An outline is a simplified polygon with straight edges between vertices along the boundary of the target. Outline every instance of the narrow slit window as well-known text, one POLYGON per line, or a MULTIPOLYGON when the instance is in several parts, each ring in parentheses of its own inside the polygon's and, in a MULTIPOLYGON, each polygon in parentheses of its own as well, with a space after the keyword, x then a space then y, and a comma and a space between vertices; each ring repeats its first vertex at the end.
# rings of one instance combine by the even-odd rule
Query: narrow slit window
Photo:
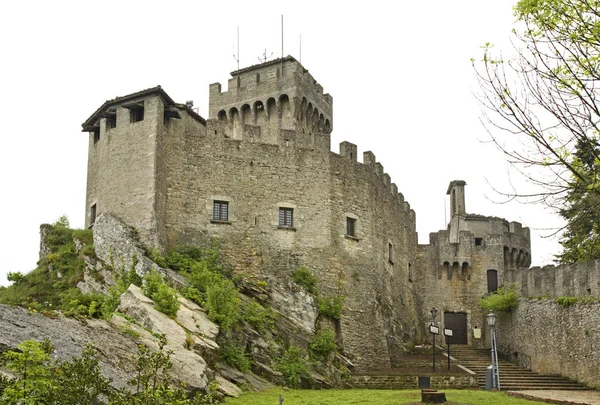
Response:
POLYGON ((96 144, 100 139, 100 129, 98 128, 96 129, 94 129, 93 134, 94 144, 96 144))
POLYGON ((226 201, 214 201, 213 204, 213 220, 220 221, 227 221, 229 220, 228 215, 229 209, 228 205, 230 204, 226 201))
POLYGON ((284 227, 293 227, 293 210, 292 208, 280 207, 279 210, 279 226, 284 227))
POLYGON ((356 237, 356 220, 355 218, 347 217, 346 220, 346 235, 353 237, 356 237))
POLYGON ((97 212, 97 206, 98 205, 94 204, 90 207, 90 226, 91 226, 95 223, 97 212))
POLYGON ((388 243, 388 259, 389 263, 393 264, 393 247, 392 243, 388 243))

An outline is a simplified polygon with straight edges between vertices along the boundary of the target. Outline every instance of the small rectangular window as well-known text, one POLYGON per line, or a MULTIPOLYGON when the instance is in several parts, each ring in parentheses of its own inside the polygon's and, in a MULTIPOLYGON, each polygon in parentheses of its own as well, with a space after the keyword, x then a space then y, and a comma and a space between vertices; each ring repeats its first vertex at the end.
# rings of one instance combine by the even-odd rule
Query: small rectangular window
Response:
POLYGON ((226 201, 214 201, 213 204, 213 220, 222 221, 228 221, 228 204, 230 204, 226 201))
POLYGON ((280 207, 279 210, 279 226, 286 227, 293 227, 293 209, 291 208, 280 207))
POLYGON ((135 106, 129 107, 130 115, 130 122, 136 122, 143 121, 144 119, 144 106, 142 105, 138 105, 140 106, 135 106))
POLYGON ((94 144, 96 144, 100 139, 100 129, 98 128, 96 129, 94 129, 93 134, 94 144))
POLYGON ((346 235, 353 237, 356 237, 356 220, 355 218, 347 217, 346 220, 346 235))
POLYGON ((97 208, 96 204, 93 204, 90 208, 90 226, 92 226, 95 222, 97 212, 97 208))
POLYGON ((482 246, 482 242, 483 238, 477 238, 476 236, 475 241, 475 246, 482 246))
POLYGON ((388 243, 388 259, 389 263, 393 264, 393 247, 392 243, 388 243))

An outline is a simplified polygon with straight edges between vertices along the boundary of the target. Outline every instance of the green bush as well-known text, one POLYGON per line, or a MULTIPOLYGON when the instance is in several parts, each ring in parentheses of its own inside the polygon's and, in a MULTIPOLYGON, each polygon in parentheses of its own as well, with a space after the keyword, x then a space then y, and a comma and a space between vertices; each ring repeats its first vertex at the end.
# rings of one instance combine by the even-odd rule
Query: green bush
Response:
POLYGON ((161 275, 157 272, 153 270, 152 272, 145 275, 144 278, 144 286, 143 288, 144 294, 153 300, 155 309, 171 317, 175 317, 180 307, 180 302, 178 301, 176 291, 164 283, 161 275))
POLYGON ((238 319, 239 295, 237 290, 233 282, 227 279, 222 279, 207 287, 206 295, 206 304, 207 314, 210 320, 217 322, 225 329, 232 327, 238 319))
POLYGON ((13 282, 14 284, 18 284, 24 279, 24 275, 20 272, 8 272, 7 275, 7 279, 9 282, 13 282))
POLYGON ((323 329, 318 331, 313 339, 309 345, 312 352, 320 356, 326 357, 329 353, 337 351, 337 345, 335 339, 335 333, 333 329, 323 329))
POLYGON ((250 370, 251 364, 250 357, 246 353, 245 346, 241 343, 235 341, 231 339, 226 339, 220 343, 220 359, 227 364, 237 369, 242 372, 246 372, 250 370))
POLYGON ((171 317, 175 317, 180 307, 180 303, 177 298, 177 295, 174 289, 170 287, 165 284, 160 284, 156 292, 151 297, 153 300, 155 305, 154 306, 158 311, 162 312, 171 317))
POLYGON ((288 386, 292 388, 298 388, 301 384, 302 378, 310 378, 310 365, 307 359, 307 356, 305 351, 295 346, 291 345, 284 353, 276 365, 276 369, 282 373, 288 386))
POLYGON ((565 296, 561 296, 556 298, 555 302, 559 305, 563 306, 564 307, 568 307, 574 304, 578 301, 578 298, 576 297, 565 296))
POLYGON ((320 314, 324 315, 332 319, 339 320, 341 317, 341 313, 343 306, 344 296, 339 294, 333 296, 321 298, 318 299, 318 307, 320 314))
POLYGON ((518 298, 516 290, 516 282, 511 284, 507 284, 501 287, 496 291, 486 295, 480 299, 480 305, 483 309, 498 312, 507 312, 518 306, 518 298))
POLYGON ((260 331, 273 330, 276 315, 270 307, 266 308, 264 307, 254 299, 245 303, 242 308, 243 320, 245 321, 260 331))
POLYGON ((298 284, 304 287, 308 292, 312 294, 316 294, 316 283, 317 281, 315 277, 308 268, 304 267, 298 267, 293 271, 292 276, 293 281, 298 284))

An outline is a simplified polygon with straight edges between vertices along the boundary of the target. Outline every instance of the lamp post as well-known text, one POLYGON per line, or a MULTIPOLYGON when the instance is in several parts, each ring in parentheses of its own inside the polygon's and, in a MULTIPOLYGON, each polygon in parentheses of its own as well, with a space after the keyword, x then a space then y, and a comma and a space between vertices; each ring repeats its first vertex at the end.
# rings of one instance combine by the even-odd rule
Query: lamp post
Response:
MULTIPOLYGON (((435 350, 436 348, 436 333, 433 333, 433 371, 435 374, 436 370, 435 350)), ((438 311, 434 306, 431 310, 432 320, 432 324, 435 328, 435 322, 438 312, 438 311)))
POLYGON ((493 375, 492 388, 496 388, 500 391, 500 386, 498 366, 498 362, 496 340, 496 332, 494 328, 496 320, 496 314, 490 310, 489 314, 487 316, 487 322, 491 332, 491 349, 492 365, 493 375))

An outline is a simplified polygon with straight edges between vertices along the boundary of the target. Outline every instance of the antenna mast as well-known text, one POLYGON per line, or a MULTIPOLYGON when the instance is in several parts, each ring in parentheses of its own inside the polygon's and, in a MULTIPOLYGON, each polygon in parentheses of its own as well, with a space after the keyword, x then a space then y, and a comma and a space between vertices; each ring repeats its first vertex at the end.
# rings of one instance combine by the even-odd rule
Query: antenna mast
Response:
POLYGON ((301 32, 299 35, 299 62, 302 63, 302 43, 301 32))
POLYGON ((281 15, 281 77, 283 77, 283 67, 284 49, 284 30, 283 15, 281 15))
POLYGON ((239 24, 237 27, 237 54, 234 54, 233 56, 237 63, 237 70, 239 70, 239 59, 240 61, 239 52, 239 24))

